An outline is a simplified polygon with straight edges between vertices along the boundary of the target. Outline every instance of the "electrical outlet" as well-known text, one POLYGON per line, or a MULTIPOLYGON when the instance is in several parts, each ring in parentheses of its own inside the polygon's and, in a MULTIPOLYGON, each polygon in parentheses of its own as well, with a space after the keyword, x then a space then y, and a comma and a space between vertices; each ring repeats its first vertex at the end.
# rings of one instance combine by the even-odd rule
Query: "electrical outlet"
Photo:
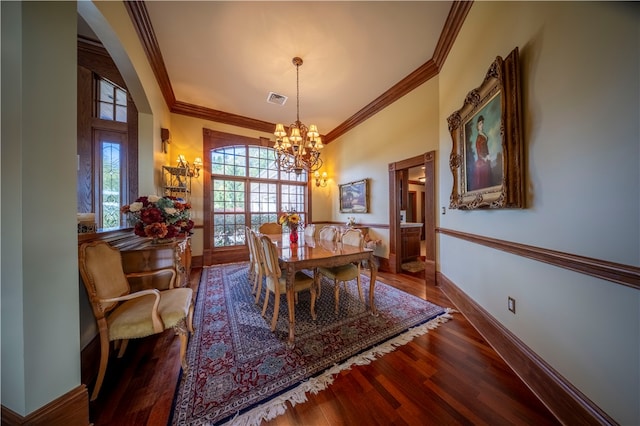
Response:
POLYGON ((508 297, 508 310, 515 314, 516 310, 516 302, 514 298, 510 297, 508 297))

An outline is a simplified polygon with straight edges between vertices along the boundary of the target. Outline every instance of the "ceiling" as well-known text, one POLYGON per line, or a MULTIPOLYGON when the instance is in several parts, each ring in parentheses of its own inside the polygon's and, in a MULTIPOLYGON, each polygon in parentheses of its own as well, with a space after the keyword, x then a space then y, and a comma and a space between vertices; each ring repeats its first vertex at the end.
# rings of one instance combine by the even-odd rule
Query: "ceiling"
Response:
MULTIPOLYGON (((455 10, 453 1, 337 1, 333 2, 159 1, 146 1, 143 5, 157 44, 159 62, 169 80, 164 89, 165 98, 171 97, 172 91, 176 102, 219 113, 245 117, 262 122, 264 129, 278 122, 288 125, 296 120, 296 68, 292 63, 292 58, 299 55, 305 63, 299 68, 300 120, 307 125, 315 123, 324 135, 347 122, 382 95, 391 90, 434 58, 444 35, 448 16, 455 10), (266 102, 270 91, 289 98, 283 106, 266 102)), ((139 31, 142 26, 132 18, 139 31)))

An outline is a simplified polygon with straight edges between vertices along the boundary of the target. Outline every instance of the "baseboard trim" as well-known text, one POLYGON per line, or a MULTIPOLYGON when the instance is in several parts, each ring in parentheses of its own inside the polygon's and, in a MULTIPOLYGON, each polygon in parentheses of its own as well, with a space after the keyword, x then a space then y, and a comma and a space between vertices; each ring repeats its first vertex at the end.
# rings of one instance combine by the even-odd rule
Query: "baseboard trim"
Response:
POLYGON ((436 276, 438 284, 444 293, 473 326, 550 411, 564 424, 597 425, 617 425, 617 423, 562 376, 458 287, 439 271, 436 276))
POLYGON ((1 422, 2 426, 29 426, 33 425, 66 426, 70 425, 87 426, 90 424, 89 419, 89 398, 87 389, 85 385, 80 385, 55 400, 24 417, 1 405, 1 422))

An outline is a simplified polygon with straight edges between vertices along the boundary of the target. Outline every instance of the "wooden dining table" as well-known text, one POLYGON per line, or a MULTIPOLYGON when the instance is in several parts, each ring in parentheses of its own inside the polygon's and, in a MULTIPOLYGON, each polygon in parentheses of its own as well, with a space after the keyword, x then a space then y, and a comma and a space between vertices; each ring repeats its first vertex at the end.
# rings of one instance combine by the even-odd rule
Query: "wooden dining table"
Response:
POLYGON ((269 238, 273 241, 277 248, 280 268, 286 272, 287 276, 286 292, 289 317, 289 331, 288 344, 289 348, 294 348, 295 312, 295 305, 294 278, 297 270, 313 270, 315 279, 314 284, 318 290, 320 284, 319 275, 317 271, 317 267, 332 267, 357 262, 367 261, 370 272, 369 307, 373 316, 377 314, 374 299, 374 293, 377 271, 377 267, 372 249, 348 245, 344 245, 340 242, 335 242, 306 237, 301 233, 297 244, 292 244, 289 240, 289 234, 268 234, 269 238))

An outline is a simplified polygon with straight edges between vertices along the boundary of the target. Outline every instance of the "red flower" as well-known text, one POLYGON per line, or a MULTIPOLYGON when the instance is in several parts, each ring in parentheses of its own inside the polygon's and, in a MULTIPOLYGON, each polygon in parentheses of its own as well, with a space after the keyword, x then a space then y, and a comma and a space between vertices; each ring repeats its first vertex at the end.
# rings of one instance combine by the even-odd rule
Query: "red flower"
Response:
POLYGON ((163 223, 152 223, 152 224, 145 226, 144 230, 147 236, 158 238, 164 238, 168 235, 168 230, 167 226, 163 223))

